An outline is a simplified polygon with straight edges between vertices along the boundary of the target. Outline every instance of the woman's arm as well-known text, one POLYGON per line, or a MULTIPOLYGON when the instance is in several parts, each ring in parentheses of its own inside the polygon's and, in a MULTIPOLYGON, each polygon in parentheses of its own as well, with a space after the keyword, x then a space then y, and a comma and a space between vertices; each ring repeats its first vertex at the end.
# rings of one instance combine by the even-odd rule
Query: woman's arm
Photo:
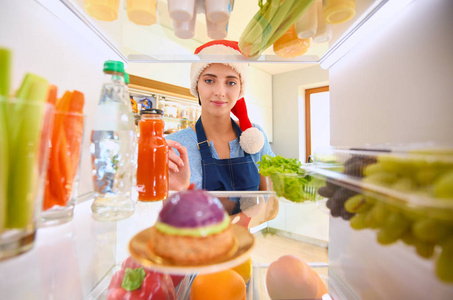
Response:
POLYGON ((169 147, 169 189, 172 190, 180 191, 188 188, 190 184, 190 166, 186 148, 179 143, 175 141, 171 140, 166 140, 169 147), (175 148, 179 153, 179 157, 174 150, 175 148))
POLYGON ((260 179, 259 190, 262 191, 267 191, 268 189, 267 183, 266 181, 266 177, 264 177, 264 176, 260 174, 260 179))

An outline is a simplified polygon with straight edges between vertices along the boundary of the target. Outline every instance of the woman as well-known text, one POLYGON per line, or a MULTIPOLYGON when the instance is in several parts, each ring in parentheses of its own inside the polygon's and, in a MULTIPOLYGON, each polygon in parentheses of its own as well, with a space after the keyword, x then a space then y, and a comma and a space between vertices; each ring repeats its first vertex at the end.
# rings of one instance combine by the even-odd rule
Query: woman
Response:
MULTIPOLYGON (((201 116, 195 125, 167 136, 167 142, 171 150, 169 155, 170 183, 170 190, 182 190, 187 188, 190 183, 194 183, 196 188, 202 188, 208 190, 265 190, 265 180, 258 172, 257 162, 261 160, 262 155, 266 154, 274 156, 263 130, 256 125, 252 126, 248 118, 243 97, 247 74, 247 63, 193 63, 191 67, 191 91, 194 96, 198 97, 201 108, 201 116), (239 118, 239 125, 230 118, 230 111, 239 118)), ((221 40, 217 40, 205 44, 196 49, 195 54, 211 55, 215 54, 232 55, 241 55, 236 42, 221 40)))

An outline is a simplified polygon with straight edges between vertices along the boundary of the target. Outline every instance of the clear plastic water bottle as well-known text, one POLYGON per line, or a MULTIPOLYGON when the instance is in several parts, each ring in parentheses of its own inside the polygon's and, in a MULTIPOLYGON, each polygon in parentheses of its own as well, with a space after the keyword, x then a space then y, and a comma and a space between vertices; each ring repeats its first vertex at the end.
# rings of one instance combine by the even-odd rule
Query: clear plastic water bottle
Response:
POLYGON ((101 94, 91 136, 90 150, 92 159, 92 170, 95 199, 91 207, 94 219, 102 221, 115 221, 130 217, 134 212, 134 202, 131 196, 131 190, 133 183, 135 160, 135 128, 133 116, 125 100, 124 66, 122 62, 109 60, 104 63, 104 71, 106 78, 101 94))

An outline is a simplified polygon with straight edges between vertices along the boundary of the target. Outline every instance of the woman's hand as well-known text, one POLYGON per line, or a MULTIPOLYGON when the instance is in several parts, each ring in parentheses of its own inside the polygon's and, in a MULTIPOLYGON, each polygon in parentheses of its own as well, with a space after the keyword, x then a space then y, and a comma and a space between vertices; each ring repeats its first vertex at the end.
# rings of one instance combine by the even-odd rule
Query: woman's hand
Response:
POLYGON ((166 140, 169 147, 169 189, 172 190, 180 191, 188 188, 190 183, 190 168, 189 161, 187 153, 187 149, 177 142, 172 140, 166 140), (178 151, 180 155, 178 156, 173 149, 174 148, 178 151))

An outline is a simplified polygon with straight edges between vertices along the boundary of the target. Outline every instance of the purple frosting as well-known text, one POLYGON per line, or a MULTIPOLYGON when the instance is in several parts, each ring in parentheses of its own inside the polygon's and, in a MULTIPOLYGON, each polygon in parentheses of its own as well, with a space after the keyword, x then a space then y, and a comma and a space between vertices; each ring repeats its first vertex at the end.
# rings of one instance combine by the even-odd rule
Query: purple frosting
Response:
POLYGON ((225 213, 223 206, 219 200, 203 190, 186 190, 171 196, 159 214, 159 221, 172 226, 180 228, 194 228, 217 224, 223 220, 225 213))

